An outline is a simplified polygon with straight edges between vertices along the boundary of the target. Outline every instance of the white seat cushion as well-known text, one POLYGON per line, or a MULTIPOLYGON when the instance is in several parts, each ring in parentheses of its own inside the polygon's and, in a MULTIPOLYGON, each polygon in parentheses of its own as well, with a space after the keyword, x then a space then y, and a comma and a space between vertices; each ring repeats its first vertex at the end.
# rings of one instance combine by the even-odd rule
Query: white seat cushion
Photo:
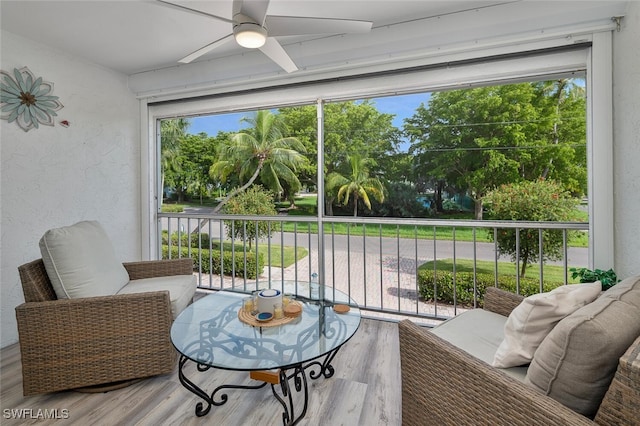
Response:
POLYGON ((526 298, 511 312, 505 325, 504 338, 495 355, 493 366, 503 368, 529 364, 533 357, 536 350, 544 339, 560 320, 596 299, 601 292, 602 284, 597 281, 592 283, 564 285, 548 292, 533 295, 526 298))
MULTIPOLYGON (((473 309, 458 315, 444 322, 430 331, 482 361, 491 364, 498 348, 504 338, 503 332, 507 317, 492 312, 479 309, 473 309)), ((499 370, 523 382, 526 375, 527 367, 512 367, 499 370)))
POLYGON ((39 243, 41 254, 46 270, 58 299, 77 298, 112 295, 116 294, 129 280, 129 276, 122 263, 118 260, 113 246, 102 226, 97 221, 83 221, 73 225, 49 230, 44 234, 39 243))
POLYGON ((195 293, 197 286, 196 277, 193 275, 175 275, 141 279, 131 281, 120 290, 117 294, 126 294, 168 290, 170 294, 171 306, 172 315, 174 319, 189 305, 195 293))

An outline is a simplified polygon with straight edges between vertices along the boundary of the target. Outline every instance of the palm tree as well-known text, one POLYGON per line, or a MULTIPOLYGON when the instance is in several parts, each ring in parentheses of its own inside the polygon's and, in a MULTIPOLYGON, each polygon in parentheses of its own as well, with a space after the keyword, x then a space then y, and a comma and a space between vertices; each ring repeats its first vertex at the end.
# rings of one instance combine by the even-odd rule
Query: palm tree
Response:
POLYGON ((368 158, 364 158, 358 154, 354 154, 347 157, 351 170, 351 174, 347 177, 335 172, 328 175, 327 180, 327 189, 330 191, 337 189, 337 200, 346 206, 349 202, 351 197, 353 197, 354 207, 354 217, 357 217, 358 207, 358 201, 361 199, 367 208, 371 210, 370 194, 380 202, 384 202, 384 187, 378 178, 369 176, 369 166, 375 164, 375 160, 368 158))
POLYGON ((295 137, 285 137, 286 127, 280 116, 268 110, 260 110, 252 117, 245 117, 241 120, 251 125, 247 129, 233 135, 228 143, 220 146, 218 152, 219 160, 211 166, 210 175, 224 182, 230 174, 236 174, 243 185, 230 192, 214 209, 214 213, 218 212, 231 198, 249 187, 260 177, 262 184, 277 194, 283 192, 282 182, 286 182, 291 188, 300 188, 301 185, 296 174, 297 169, 307 162, 307 158, 300 153, 305 153, 305 146, 295 137))

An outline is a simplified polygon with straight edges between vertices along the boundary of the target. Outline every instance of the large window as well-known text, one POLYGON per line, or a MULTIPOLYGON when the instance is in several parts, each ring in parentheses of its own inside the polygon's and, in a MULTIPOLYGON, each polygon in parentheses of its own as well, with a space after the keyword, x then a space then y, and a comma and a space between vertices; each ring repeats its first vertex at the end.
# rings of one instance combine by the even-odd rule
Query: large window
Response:
MULTIPOLYGON (((309 205, 302 199, 317 196, 318 115, 323 121, 324 215, 343 215, 390 217, 452 217, 482 220, 485 207, 484 198, 498 187, 526 181, 552 180, 570 196, 582 201, 587 195, 586 119, 586 94, 584 78, 571 77, 374 98, 163 120, 161 126, 161 147, 160 164, 163 198, 166 203, 192 203, 214 207, 246 188, 257 185, 269 191, 282 208, 309 205)), ((568 219, 586 219, 587 215, 577 213, 568 219)), ((316 214, 314 203, 304 213, 316 214)), ((521 220, 542 220, 538 217, 522 216, 521 220)))
MULTIPOLYGON (((150 106, 150 119, 158 124, 160 138, 152 138, 158 173, 152 176, 161 195, 153 200, 213 200, 213 206, 231 192, 252 180, 272 192, 281 210, 303 205, 302 214, 402 217, 438 217, 452 213, 457 218, 481 219, 487 212, 484 197, 499 185, 523 181, 550 180, 559 182, 564 190, 573 197, 586 201, 595 179, 588 167, 594 147, 588 143, 594 128, 601 128, 592 115, 586 92, 594 82, 587 79, 591 50, 583 48, 567 51, 416 70, 283 88, 267 89, 150 106), (259 141, 258 124, 268 119, 281 126, 274 140, 287 139, 294 144, 279 147, 297 151, 301 157, 299 162, 254 174, 260 161, 242 163, 237 144, 248 137, 237 135, 244 133, 259 141), (179 157, 185 164, 171 164, 177 146, 165 135, 165 128, 181 120, 186 122, 180 144, 185 150, 179 157), (315 204, 302 199, 315 195, 315 204), (229 162, 226 172, 220 162, 229 162)), ((574 220, 589 220, 588 209, 583 203, 582 212, 575 215, 574 220)))

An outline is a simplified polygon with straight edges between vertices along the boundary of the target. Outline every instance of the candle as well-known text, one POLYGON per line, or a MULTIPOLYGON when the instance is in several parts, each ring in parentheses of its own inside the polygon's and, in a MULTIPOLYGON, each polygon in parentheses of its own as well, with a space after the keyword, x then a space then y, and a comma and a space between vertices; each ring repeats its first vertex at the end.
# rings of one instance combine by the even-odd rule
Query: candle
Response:
POLYGON ((274 308, 276 304, 281 306, 282 302, 282 295, 280 291, 275 289, 266 289, 259 292, 258 296, 257 305, 257 310, 260 312, 268 312, 272 314, 275 314, 274 308))
POLYGON ((276 320, 277 319, 283 318, 284 314, 281 307, 278 307, 274 309, 275 313, 276 320))
POLYGON ((254 309, 253 306, 254 308, 253 298, 249 297, 244 300, 244 310, 248 313, 252 313, 254 309))

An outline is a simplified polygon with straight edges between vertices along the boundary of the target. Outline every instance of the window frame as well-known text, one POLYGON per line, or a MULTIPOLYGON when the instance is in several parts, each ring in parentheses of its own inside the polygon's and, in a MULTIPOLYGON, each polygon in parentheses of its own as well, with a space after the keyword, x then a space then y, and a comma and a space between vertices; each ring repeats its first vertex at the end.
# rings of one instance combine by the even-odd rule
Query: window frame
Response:
MULTIPOLYGON (((557 78, 578 72, 586 73, 587 101, 587 153, 589 208, 589 267, 609 269, 614 263, 613 188, 612 36, 610 30, 594 34, 581 44, 542 50, 527 50, 525 45, 508 54, 478 58, 478 51, 467 60, 457 57, 455 61, 447 61, 445 56, 441 62, 428 65, 382 72, 363 72, 359 75, 338 78, 334 77, 305 83, 243 90, 240 85, 226 89, 219 94, 155 102, 151 99, 141 99, 142 135, 141 141, 142 247, 143 258, 152 259, 157 256, 156 243, 159 204, 158 197, 162 190, 159 186, 159 123, 162 119, 315 104, 320 107, 323 103, 385 96, 557 78)), ((322 164, 323 128, 319 120, 318 164, 322 164)), ((318 209, 318 223, 323 221, 323 209, 318 209)), ((319 175, 319 183, 324 177, 319 175)))

